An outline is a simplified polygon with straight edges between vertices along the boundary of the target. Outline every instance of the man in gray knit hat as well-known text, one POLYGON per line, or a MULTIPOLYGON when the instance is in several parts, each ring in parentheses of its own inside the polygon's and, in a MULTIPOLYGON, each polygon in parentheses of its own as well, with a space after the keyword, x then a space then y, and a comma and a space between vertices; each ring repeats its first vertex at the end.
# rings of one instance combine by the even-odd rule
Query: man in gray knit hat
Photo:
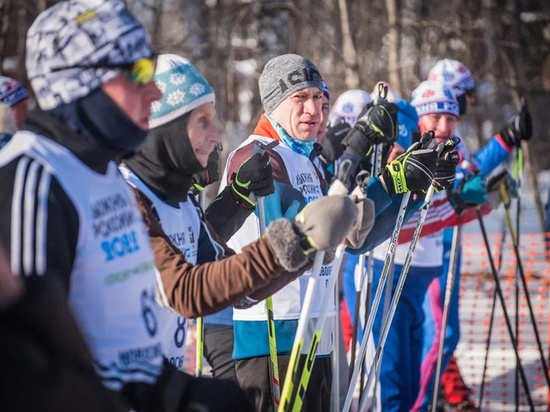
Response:
MULTIPOLYGON (((258 143, 266 145, 278 141, 278 145, 267 152, 270 157, 274 177, 275 193, 264 198, 266 225, 278 218, 285 217, 293 218, 307 204, 323 196, 327 190, 327 184, 309 158, 320 127, 323 92, 322 78, 316 66, 309 59, 293 54, 288 54, 273 58, 267 63, 259 80, 260 97, 265 111, 251 136, 235 151, 229 156, 221 186, 232 184, 239 168, 253 153, 258 143)), ((274 411, 274 397, 271 387, 272 381, 269 372, 270 357, 266 309, 264 301, 248 309, 234 309, 234 356, 239 384, 256 394, 256 405, 259 411, 274 411)), ((272 296, 273 301, 280 385, 284 380, 307 284, 311 271, 307 272, 272 296)), ((333 303, 318 347, 317 358, 305 398, 304 411, 321 411, 330 409, 332 333, 334 318, 337 312, 333 303)), ((249 216, 243 225, 229 241, 229 245, 238 251, 260 237, 258 216, 255 212, 249 216)), ((318 316, 322 298, 327 293, 333 293, 326 289, 326 282, 320 282, 314 304, 312 316, 318 316)), ((367 213, 365 237, 374 219, 372 202, 367 201, 360 204, 367 213)), ((320 276, 329 276, 331 265, 324 265, 320 276)), ((310 341, 306 341, 304 345, 306 351, 310 341)), ((313 327, 315 318, 309 326, 313 327)), ((300 362, 305 362, 305 355, 300 362)))

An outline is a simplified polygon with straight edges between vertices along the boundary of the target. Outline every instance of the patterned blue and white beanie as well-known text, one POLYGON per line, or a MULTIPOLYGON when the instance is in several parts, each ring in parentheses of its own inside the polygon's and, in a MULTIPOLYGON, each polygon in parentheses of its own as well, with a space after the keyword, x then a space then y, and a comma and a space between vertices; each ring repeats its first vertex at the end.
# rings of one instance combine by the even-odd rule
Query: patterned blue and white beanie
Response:
POLYGON ((13 79, 8 77, 0 76, 0 103, 11 107, 23 100, 28 98, 29 96, 27 91, 23 85, 17 81, 13 79))
POLYGON ((450 114, 459 117, 459 107, 458 102, 451 88, 445 85, 444 83, 436 81, 424 81, 412 92, 411 105, 415 108, 418 115, 420 117, 431 114, 450 114))
POLYGON ((196 69, 189 60, 180 56, 173 54, 166 54, 158 56, 155 76, 155 83, 163 95, 161 99, 152 103, 149 124, 150 129, 158 127, 186 114, 201 105, 208 102, 215 103, 215 95, 213 89, 204 78, 196 69))
POLYGON ((81 68, 86 66, 115 65, 128 65, 142 58, 149 58, 153 55, 146 31, 138 20, 131 15, 122 1, 108 0, 72 0, 58 3, 41 13, 28 30, 26 45, 26 70, 39 105, 44 110, 51 110, 62 104, 66 104, 88 95, 103 84, 111 80, 122 71, 117 68, 81 68))
POLYGON ((474 88, 474 81, 470 70, 465 65, 458 61, 449 59, 444 59, 437 62, 430 71, 428 76, 428 80, 433 81, 439 81, 452 88, 457 97, 474 88))

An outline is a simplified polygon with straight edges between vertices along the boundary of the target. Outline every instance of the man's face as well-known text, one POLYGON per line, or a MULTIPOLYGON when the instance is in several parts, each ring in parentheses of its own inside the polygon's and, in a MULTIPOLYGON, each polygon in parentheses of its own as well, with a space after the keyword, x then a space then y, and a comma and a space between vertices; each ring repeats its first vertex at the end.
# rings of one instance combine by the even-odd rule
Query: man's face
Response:
POLYGON ((12 108, 11 109, 15 119, 17 130, 21 130, 24 119, 27 117, 28 113, 28 107, 29 99, 27 98, 10 107, 12 108))
POLYGON ((322 103, 321 117, 319 129, 317 135, 317 143, 322 144, 324 140, 326 133, 328 124, 328 120, 330 109, 330 103, 328 98, 323 94, 322 103))
POLYGON ((102 85, 101 88, 135 124, 143 130, 149 130, 148 122, 151 111, 151 103, 162 98, 162 94, 153 81, 147 84, 141 84, 133 82, 128 78, 126 72, 122 72, 112 80, 102 85))
POLYGON ((217 144, 221 142, 221 138, 213 122, 216 114, 216 111, 213 103, 209 102, 201 105, 196 108, 191 112, 187 126, 189 139, 193 148, 195 156, 203 167, 207 166, 209 156, 217 144))
POLYGON ((429 114, 421 117, 419 123, 421 135, 427 131, 432 130, 435 132, 435 142, 438 143, 445 141, 454 136, 455 131, 458 123, 458 119, 456 116, 449 114, 429 114))
POLYGON ((317 135, 321 120, 322 104, 323 94, 321 90, 315 87, 311 87, 297 91, 283 101, 270 115, 276 121, 280 124, 283 128, 292 138, 303 141, 312 141, 317 135))

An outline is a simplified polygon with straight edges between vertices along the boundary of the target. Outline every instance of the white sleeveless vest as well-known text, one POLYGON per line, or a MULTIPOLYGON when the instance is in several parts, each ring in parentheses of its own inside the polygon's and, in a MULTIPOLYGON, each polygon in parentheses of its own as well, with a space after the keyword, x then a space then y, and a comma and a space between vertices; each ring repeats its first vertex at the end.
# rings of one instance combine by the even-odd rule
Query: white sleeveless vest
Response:
MULTIPOLYGON (((302 193, 307 203, 323 196, 320 180, 313 164, 307 157, 294 152, 283 143, 281 143, 273 149, 280 155, 283 160, 293 187, 302 193)), ((310 273, 308 270, 306 273, 273 295, 274 316, 276 320, 295 320, 299 319, 301 309, 310 273)), ((243 247, 260 238, 259 221, 255 213, 252 213, 241 227, 229 241, 228 245, 239 253, 243 247)), ((262 321, 266 320, 266 311, 264 303, 260 303, 248 309, 234 309, 234 320, 241 320, 262 321)), ((321 278, 313 305, 312 317, 318 316, 323 296, 327 291, 326 286, 332 265, 322 267, 321 278)), ((255 141, 260 141, 268 145, 273 139, 257 135, 252 135, 239 146, 245 146, 255 141)), ((328 313, 330 317, 336 313, 333 299, 328 313)), ((227 183, 227 169, 221 183, 224 187, 227 183)), ((228 158, 229 164, 234 152, 228 158)))
MULTIPOLYGON (((197 263, 198 246, 201 224, 201 220, 194 204, 190 201, 179 203, 179 209, 166 203, 159 198, 142 182, 138 176, 125 165, 121 165, 120 170, 128 183, 143 193, 153 204, 160 220, 163 230, 173 243, 184 255, 187 262, 193 265, 197 263)), ((160 298, 158 301, 163 307, 159 315, 163 325, 159 331, 163 344, 163 355, 178 369, 183 366, 185 345, 185 340, 188 328, 188 320, 170 309, 162 287, 159 291, 160 298)), ((160 285, 162 283, 160 275, 155 268, 160 285)))
POLYGON ((79 231, 75 257, 70 279, 69 304, 95 360, 96 370, 108 388, 118 391, 127 381, 155 382, 162 371, 163 360, 162 352, 160 308, 155 302, 156 281, 154 271, 154 260, 147 233, 137 206, 135 196, 120 174, 115 163, 111 162, 105 175, 97 173, 84 164, 66 148, 44 137, 28 131, 17 133, 17 145, 11 145, 11 153, 3 151, 2 155, 16 158, 21 155, 27 155, 43 165, 48 172, 55 176, 76 209, 79 219, 79 231))

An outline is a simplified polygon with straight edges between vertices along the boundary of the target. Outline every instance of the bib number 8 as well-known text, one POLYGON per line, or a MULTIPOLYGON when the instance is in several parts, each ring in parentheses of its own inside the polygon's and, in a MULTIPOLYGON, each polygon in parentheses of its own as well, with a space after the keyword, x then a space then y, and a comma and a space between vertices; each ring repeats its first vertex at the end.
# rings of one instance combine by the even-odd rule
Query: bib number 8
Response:
POLYGON ((144 289, 141 294, 141 312, 145 325, 146 329, 150 336, 154 336, 156 334, 158 327, 158 322, 154 312, 153 308, 156 304, 154 296, 154 289, 151 290, 151 293, 148 293, 147 289, 144 289))
POLYGON ((185 341, 185 328, 187 320, 184 318, 180 316, 178 316, 177 321, 177 328, 176 328, 174 336, 174 340, 176 347, 180 348, 184 345, 185 341))

